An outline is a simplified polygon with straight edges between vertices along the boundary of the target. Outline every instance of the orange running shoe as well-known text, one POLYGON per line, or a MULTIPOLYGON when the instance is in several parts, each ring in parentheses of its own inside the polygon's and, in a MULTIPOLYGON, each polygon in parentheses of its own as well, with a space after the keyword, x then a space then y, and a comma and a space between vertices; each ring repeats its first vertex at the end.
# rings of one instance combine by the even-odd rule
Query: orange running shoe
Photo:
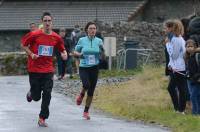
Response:
POLYGON ((83 116, 86 120, 90 120, 89 112, 85 112, 84 111, 83 116))
POLYGON ((40 117, 38 121, 38 125, 41 127, 48 127, 48 124, 44 121, 46 120, 40 117))

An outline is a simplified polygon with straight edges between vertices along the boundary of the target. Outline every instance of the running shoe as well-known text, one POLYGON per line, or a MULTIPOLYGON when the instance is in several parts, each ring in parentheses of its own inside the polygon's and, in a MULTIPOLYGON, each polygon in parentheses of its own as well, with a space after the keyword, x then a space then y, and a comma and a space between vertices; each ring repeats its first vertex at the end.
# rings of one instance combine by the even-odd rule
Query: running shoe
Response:
POLYGON ((89 112, 85 112, 84 111, 83 116, 86 120, 90 120, 89 112))
POLYGON ((41 127, 48 127, 48 124, 44 121, 46 120, 40 117, 38 121, 38 125, 41 127))
POLYGON ((81 96, 81 93, 78 97, 77 95, 76 102, 76 104, 79 105, 81 105, 82 101, 84 96, 81 96))
POLYGON ((27 101, 30 102, 32 101, 31 92, 29 91, 26 96, 27 101))
POLYGON ((58 80, 62 80, 63 78, 63 76, 59 76, 58 79, 58 80))

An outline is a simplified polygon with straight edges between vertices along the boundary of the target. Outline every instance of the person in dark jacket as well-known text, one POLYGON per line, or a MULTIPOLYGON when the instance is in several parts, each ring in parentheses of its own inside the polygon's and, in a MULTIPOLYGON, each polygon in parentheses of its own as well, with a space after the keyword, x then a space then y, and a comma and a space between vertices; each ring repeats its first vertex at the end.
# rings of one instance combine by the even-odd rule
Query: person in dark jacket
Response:
POLYGON ((68 58, 67 60, 63 60, 60 53, 56 50, 55 49, 55 54, 57 59, 58 69, 58 80, 60 80, 64 78, 65 78, 65 74, 68 73, 70 74, 70 78, 73 78, 72 73, 72 67, 71 52, 72 42, 70 38, 66 38, 66 30, 63 28, 62 28, 59 30, 59 34, 61 37, 63 39, 65 48, 68 54, 68 58))

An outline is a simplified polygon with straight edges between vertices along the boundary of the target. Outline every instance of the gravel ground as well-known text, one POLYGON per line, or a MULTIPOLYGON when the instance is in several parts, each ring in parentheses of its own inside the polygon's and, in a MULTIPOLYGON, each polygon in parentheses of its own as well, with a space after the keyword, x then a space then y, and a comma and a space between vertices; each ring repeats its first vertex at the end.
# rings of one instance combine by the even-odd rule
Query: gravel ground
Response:
MULTIPOLYGON (((59 93, 61 93, 68 96, 69 97, 73 99, 74 99, 76 95, 80 92, 82 85, 81 81, 80 80, 76 80, 65 78, 67 79, 59 80, 55 80, 54 83, 54 90, 59 93)), ((118 83, 127 81, 133 78, 134 77, 114 77, 110 78, 102 78, 98 80, 97 85, 98 86, 105 85, 109 85, 114 84, 117 88, 118 84, 118 83)))

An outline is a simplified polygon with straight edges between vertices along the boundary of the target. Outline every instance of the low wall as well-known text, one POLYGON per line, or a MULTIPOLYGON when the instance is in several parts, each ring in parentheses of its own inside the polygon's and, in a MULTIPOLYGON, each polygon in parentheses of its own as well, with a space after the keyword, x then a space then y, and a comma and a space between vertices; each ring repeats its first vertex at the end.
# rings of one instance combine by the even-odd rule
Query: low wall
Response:
POLYGON ((26 68, 26 64, 27 56, 25 53, 26 52, 7 52, 5 53, 0 53, 0 74, 3 75, 18 75, 27 74, 26 68))

